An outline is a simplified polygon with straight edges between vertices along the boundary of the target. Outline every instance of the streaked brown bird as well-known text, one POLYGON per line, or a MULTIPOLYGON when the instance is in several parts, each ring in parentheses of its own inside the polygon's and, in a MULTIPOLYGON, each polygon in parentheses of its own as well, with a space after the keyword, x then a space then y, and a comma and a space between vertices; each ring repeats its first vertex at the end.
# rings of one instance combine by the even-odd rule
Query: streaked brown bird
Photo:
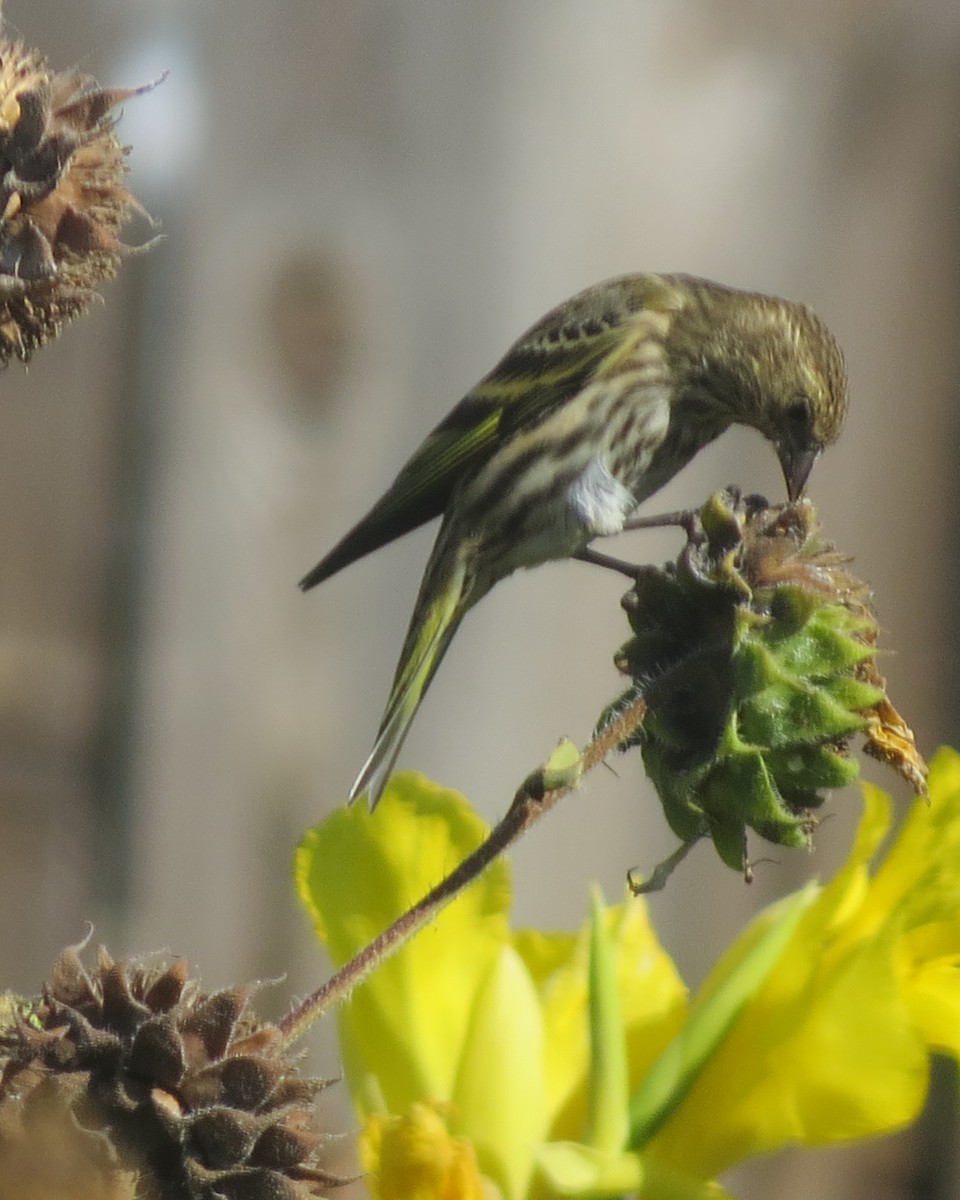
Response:
POLYGON ((754 427, 775 446, 791 501, 798 498, 821 451, 840 435, 848 402, 842 350, 826 326, 804 305, 684 275, 639 274, 617 278, 589 288, 550 311, 509 349, 500 362, 425 439, 372 510, 300 581, 306 591, 359 558, 437 516, 444 517, 426 569, 376 742, 350 793, 351 801, 365 792, 375 806, 421 700, 463 616, 494 584, 517 569, 567 557, 589 558, 592 539, 621 532, 635 509, 733 423, 754 427))

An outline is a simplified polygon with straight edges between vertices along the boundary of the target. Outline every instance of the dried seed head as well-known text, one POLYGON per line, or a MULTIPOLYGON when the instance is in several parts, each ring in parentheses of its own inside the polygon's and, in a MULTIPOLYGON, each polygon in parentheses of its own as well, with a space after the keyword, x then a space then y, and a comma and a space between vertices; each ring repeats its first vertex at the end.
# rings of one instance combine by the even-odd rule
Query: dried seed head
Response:
POLYGON ((323 1139, 313 1119, 313 1100, 326 1082, 300 1076, 294 1064, 279 1049, 280 1031, 249 1013, 245 987, 205 994, 189 981, 183 960, 163 969, 116 962, 101 948, 95 970, 86 970, 75 947, 62 953, 40 1001, 0 1006, 0 1200, 45 1200, 58 1195, 97 1200, 302 1200, 326 1194, 345 1180, 322 1169, 317 1161, 323 1139))
POLYGON ((848 559, 821 537, 813 507, 807 501, 773 510, 761 499, 720 492, 705 504, 678 560, 661 568, 640 568, 626 610, 634 635, 616 656, 617 667, 632 678, 632 688, 601 717, 602 729, 638 694, 648 701, 642 725, 630 740, 641 747, 647 772, 656 786, 672 829, 685 843, 710 835, 723 860, 745 870, 747 828, 776 844, 808 846, 825 790, 842 786, 857 776, 859 766, 847 751, 855 734, 863 735, 867 752, 895 767, 919 793, 924 790, 926 769, 909 729, 888 700, 876 663, 877 625, 868 588, 848 571, 848 559))
POLYGON ((94 80, 74 70, 53 75, 40 53, 0 36, 0 363, 16 357, 25 363, 36 349, 59 334, 64 324, 88 309, 96 287, 117 274, 123 247, 119 239, 121 227, 139 206, 124 184, 126 151, 115 135, 112 111, 117 105, 155 85, 132 89, 100 89, 94 80))

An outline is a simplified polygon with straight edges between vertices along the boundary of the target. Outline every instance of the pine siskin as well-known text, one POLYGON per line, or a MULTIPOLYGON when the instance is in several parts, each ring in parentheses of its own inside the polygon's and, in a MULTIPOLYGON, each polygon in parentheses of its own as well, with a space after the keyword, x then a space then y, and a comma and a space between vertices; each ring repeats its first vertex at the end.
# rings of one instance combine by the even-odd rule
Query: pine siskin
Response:
POLYGON ((496 583, 517 569, 571 556, 588 558, 591 539, 622 531, 634 509, 678 472, 695 454, 735 422, 758 429, 776 448, 791 501, 799 497, 820 451, 839 436, 848 402, 842 351, 831 333, 806 306, 683 275, 640 274, 614 279, 585 290, 549 312, 510 348, 503 359, 433 430, 374 507, 299 584, 305 591, 359 558, 437 516, 444 516, 421 586, 375 745, 351 790, 351 801, 365 792, 375 806, 423 696, 464 614, 496 583))

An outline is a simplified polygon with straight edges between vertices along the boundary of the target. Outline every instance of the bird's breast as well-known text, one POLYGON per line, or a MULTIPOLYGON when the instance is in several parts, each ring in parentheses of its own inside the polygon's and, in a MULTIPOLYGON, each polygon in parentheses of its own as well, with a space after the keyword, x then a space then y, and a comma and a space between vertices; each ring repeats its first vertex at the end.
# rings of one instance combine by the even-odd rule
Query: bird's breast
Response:
POLYGON ((570 556, 595 537, 618 532, 642 495, 647 494, 644 477, 669 428, 671 391, 645 362, 640 369, 620 371, 615 378, 595 380, 534 426, 512 434, 471 479, 465 481, 454 504, 461 529, 487 548, 481 553, 498 579, 516 569, 570 556))

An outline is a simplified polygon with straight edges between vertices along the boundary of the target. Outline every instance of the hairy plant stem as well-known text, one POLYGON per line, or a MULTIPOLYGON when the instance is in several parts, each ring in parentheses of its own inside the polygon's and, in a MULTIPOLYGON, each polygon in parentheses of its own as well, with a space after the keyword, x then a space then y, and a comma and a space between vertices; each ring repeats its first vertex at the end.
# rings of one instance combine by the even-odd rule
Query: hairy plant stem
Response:
MULTIPOLYGON (((468 886, 474 882, 492 862, 577 785, 568 781, 552 787, 546 785, 544 767, 527 777, 518 790, 506 814, 491 831, 485 841, 442 881, 341 968, 319 988, 289 1012, 279 1023, 283 1048, 287 1049, 299 1040, 313 1022, 340 1003, 365 977, 397 950, 468 886)), ((619 716, 585 746, 580 757, 579 777, 599 764, 608 754, 636 731, 647 710, 647 700, 641 696, 632 701, 619 716)))

